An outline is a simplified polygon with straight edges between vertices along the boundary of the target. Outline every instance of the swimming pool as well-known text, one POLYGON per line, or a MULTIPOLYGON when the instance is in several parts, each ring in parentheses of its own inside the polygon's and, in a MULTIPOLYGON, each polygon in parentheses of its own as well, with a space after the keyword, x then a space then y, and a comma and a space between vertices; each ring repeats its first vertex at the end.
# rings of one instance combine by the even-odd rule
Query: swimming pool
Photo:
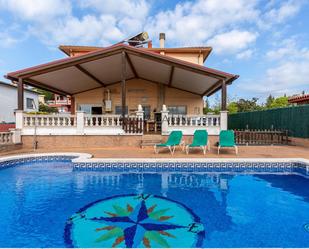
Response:
POLYGON ((189 166, 182 171, 178 161, 174 166, 165 164, 154 169, 152 164, 142 170, 138 166, 131 171, 126 169, 126 164, 122 165, 118 164, 118 172, 113 164, 80 165, 71 163, 71 157, 43 157, 38 160, 32 158, 22 161, 13 161, 0 170, 0 211, 1 215, 0 226, 0 247, 127 247, 273 247, 309 247, 309 181, 306 169, 289 164, 279 165, 276 169, 266 166, 264 172, 255 169, 257 164, 246 167, 221 164, 221 167, 198 167, 202 165, 195 164, 193 171, 189 166))

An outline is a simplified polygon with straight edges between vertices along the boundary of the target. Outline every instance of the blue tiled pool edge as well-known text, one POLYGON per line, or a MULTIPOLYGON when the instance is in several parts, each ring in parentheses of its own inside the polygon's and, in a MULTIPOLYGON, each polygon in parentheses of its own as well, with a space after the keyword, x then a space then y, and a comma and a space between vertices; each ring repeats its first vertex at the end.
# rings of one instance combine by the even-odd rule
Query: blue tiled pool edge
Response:
POLYGON ((309 165, 305 163, 288 161, 286 162, 273 162, 269 161, 261 162, 209 162, 194 162, 194 158, 192 162, 143 162, 83 162, 73 163, 74 170, 81 171, 100 171, 111 172, 109 171, 118 172, 188 172, 217 172, 228 173, 232 172, 239 173, 296 173, 306 176, 309 176, 309 165))
POLYGON ((252 158, 222 159, 210 159, 212 158, 198 159, 147 159, 143 158, 129 159, 97 159, 91 158, 91 155, 83 153, 47 153, 43 154, 39 154, 15 156, 12 157, 0 158, 0 169, 11 167, 18 165, 26 164, 32 162, 48 162, 57 161, 68 162, 72 161, 73 170, 78 171, 130 172, 202 172, 206 173, 211 172, 234 173, 290 173, 299 174, 308 177, 309 175, 309 160, 297 158, 283 159, 256 159, 252 158))

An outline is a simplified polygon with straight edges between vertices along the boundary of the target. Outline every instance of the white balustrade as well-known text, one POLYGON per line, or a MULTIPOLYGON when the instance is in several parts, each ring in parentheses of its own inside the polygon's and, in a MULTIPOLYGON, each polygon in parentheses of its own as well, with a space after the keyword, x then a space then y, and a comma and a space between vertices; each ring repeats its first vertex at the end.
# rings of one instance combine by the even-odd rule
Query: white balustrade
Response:
POLYGON ((84 126, 87 127, 120 127, 121 125, 120 115, 85 115, 84 120, 84 126))
POLYGON ((23 127, 50 127, 67 127, 76 126, 76 116, 74 115, 68 115, 61 114, 57 115, 24 115, 23 118, 23 127))
POLYGON ((220 115, 205 115, 201 116, 185 115, 169 115, 168 118, 168 126, 175 127, 180 127, 184 126, 189 127, 219 127, 220 125, 220 115))
POLYGON ((0 143, 1 145, 6 144, 11 144, 13 143, 12 139, 13 137, 13 133, 11 132, 0 132, 0 143))
MULTIPOLYGON (((33 115, 22 113, 24 112, 16 113, 16 120, 16 132, 19 132, 19 135, 35 135, 33 134, 42 135, 110 135, 139 134, 143 134, 143 112, 141 111, 137 112, 135 116, 127 117, 124 124, 120 115, 94 115, 86 114, 81 111, 77 111, 75 115, 64 114, 42 115, 33 115)), ((13 140, 18 142, 20 140, 14 139, 14 133, 13 136, 13 140)))

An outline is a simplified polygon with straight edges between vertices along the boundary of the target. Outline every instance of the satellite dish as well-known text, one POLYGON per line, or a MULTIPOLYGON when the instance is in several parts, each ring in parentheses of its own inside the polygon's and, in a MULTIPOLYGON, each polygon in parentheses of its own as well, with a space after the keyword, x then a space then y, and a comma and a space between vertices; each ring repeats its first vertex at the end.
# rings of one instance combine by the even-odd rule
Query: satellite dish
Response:
POLYGON ((123 43, 127 42, 130 46, 138 47, 142 47, 144 43, 145 44, 148 43, 149 39, 149 36, 147 32, 140 32, 142 33, 138 33, 138 34, 124 40, 119 43, 123 43))

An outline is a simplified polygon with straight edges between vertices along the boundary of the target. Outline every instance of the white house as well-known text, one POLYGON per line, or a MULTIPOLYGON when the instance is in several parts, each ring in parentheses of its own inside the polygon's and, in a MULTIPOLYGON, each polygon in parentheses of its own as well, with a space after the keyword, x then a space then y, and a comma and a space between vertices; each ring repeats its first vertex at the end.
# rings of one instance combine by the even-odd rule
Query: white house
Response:
MULTIPOLYGON (((17 86, 13 84, 2 82, 0 80, 0 123, 15 123, 15 117, 14 113, 17 108, 17 86)), ((24 108, 26 112, 38 111, 39 102, 38 100, 39 94, 36 92, 30 89, 25 89, 24 92, 24 108)))

